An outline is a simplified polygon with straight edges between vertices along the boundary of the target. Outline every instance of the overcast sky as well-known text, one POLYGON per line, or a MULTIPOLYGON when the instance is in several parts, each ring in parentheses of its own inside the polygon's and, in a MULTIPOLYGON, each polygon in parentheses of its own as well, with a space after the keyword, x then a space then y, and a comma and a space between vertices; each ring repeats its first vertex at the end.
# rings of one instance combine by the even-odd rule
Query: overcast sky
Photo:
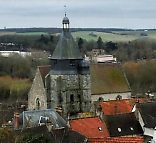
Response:
POLYGON ((71 27, 92 27, 109 28, 107 27, 114 28, 131 28, 135 29, 140 28, 156 28, 156 0, 0 0, 0 29, 5 27, 9 28, 14 27, 62 27, 61 23, 64 15, 64 5, 67 5, 67 15, 70 20, 71 27))

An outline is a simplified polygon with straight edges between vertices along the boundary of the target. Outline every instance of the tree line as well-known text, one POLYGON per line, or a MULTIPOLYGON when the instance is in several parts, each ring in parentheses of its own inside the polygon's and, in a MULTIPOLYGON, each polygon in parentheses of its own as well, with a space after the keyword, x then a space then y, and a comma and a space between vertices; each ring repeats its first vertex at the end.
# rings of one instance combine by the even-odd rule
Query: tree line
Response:
POLYGON ((156 92, 156 75, 155 77, 156 71, 156 60, 145 61, 144 59, 144 61, 140 61, 136 62, 133 61, 127 62, 123 64, 123 68, 126 74, 132 90, 132 93, 143 93, 152 92, 156 92))
MULTIPOLYGON (((131 60, 137 61, 138 60, 148 59, 152 59, 156 58, 156 41, 149 39, 145 38, 127 42, 114 42, 110 41, 104 42, 100 36, 96 41, 90 40, 92 41, 88 41, 79 37, 76 40, 79 48, 82 54, 83 55, 87 55, 87 53, 93 49, 104 49, 106 54, 111 54, 115 56, 119 60, 117 61, 123 62, 131 60)), ((0 43, 13 43, 16 45, 7 45, 9 46, 4 45, 0 45, 0 50, 18 50, 29 51, 33 49, 42 50, 42 51, 46 51, 52 54, 55 48, 58 41, 59 37, 58 35, 42 34, 40 35, 8 35, 0 36, 0 43)))

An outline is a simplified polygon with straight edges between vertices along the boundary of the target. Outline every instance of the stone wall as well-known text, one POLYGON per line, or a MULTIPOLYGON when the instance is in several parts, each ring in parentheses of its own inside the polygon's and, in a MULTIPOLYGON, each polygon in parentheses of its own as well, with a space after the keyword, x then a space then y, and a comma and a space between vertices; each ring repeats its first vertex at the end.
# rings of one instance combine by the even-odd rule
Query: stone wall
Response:
POLYGON ((33 81, 33 83, 28 95, 28 110, 46 109, 47 109, 47 98, 45 90, 43 81, 41 75, 39 71, 39 70, 38 68, 35 76, 35 77, 33 81))
POLYGON ((51 108, 55 108, 58 106, 62 106, 64 114, 66 115, 69 113, 86 112, 90 111, 91 105, 91 101, 90 94, 91 96, 90 83, 90 75, 80 75, 76 74, 78 75, 50 75, 51 81, 51 91, 50 96, 51 94, 51 108))
POLYGON ((92 102, 100 100, 98 99, 102 97, 104 101, 115 100, 116 100, 117 96, 120 95, 122 99, 130 99, 131 97, 131 92, 126 92, 122 93, 111 93, 101 94, 97 95, 99 94, 95 95, 91 95, 92 102))

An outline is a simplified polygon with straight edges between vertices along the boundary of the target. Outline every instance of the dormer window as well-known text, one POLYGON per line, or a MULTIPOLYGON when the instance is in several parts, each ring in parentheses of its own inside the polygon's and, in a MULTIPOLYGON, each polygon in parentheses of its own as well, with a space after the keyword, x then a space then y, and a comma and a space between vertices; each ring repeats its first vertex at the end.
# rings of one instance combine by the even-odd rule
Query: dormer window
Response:
POLYGON ((122 131, 121 128, 118 128, 118 132, 121 132, 122 131))
POLYGON ((102 131, 102 127, 98 127, 98 130, 101 131, 102 131))

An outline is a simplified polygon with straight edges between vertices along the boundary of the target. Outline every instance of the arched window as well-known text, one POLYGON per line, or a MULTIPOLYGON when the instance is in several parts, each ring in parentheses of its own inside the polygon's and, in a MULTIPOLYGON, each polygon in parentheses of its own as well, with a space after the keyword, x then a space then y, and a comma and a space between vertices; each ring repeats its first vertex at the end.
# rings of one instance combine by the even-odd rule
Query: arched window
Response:
POLYGON ((70 102, 74 102, 74 95, 72 93, 70 96, 70 102))
POLYGON ((122 98, 122 96, 121 95, 117 95, 116 100, 121 100, 122 98))
POLYGON ((103 102, 104 99, 101 97, 99 97, 98 101, 101 102, 103 102))
POLYGON ((40 108, 40 99, 38 97, 36 100, 36 106, 39 111, 40 108))

